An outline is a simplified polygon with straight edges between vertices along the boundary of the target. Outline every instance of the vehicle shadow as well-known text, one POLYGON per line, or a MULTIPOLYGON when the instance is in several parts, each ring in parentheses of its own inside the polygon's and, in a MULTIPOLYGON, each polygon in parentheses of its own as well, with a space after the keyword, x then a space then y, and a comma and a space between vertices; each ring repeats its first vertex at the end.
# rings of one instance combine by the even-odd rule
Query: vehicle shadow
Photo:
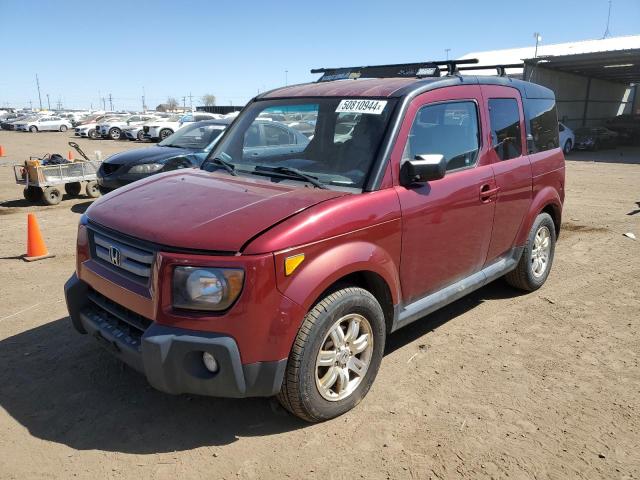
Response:
POLYGON ((79 203, 76 203, 71 206, 70 210, 74 213, 80 214, 84 214, 89 207, 93 202, 95 200, 90 200, 79 203))
MULTIPOLYGON (((308 425, 285 412, 273 399, 262 398, 246 399, 220 399, 187 395, 173 396, 156 391, 147 384, 145 377, 130 369, 102 349, 90 337, 77 334, 66 316, 0 341, 0 364, 4 365, 0 373, 0 406, 37 438, 60 443, 79 450, 93 449, 136 454, 148 454, 186 450, 204 446, 220 446, 232 443, 242 437, 271 435, 302 428, 308 425)), ((494 283, 391 335, 387 343, 387 354, 422 337, 443 324, 486 300, 513 296, 517 292, 501 282, 494 283)))

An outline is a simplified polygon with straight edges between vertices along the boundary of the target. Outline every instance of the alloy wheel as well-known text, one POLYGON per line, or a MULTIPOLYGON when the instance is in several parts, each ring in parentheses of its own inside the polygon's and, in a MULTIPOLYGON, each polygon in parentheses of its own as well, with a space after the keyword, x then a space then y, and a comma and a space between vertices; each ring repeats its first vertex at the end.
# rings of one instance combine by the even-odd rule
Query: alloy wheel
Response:
POLYGON ((551 249, 551 235, 548 227, 543 225, 538 230, 534 238, 534 242, 531 257, 531 266, 533 275, 538 278, 542 276, 546 271, 548 266, 551 249))

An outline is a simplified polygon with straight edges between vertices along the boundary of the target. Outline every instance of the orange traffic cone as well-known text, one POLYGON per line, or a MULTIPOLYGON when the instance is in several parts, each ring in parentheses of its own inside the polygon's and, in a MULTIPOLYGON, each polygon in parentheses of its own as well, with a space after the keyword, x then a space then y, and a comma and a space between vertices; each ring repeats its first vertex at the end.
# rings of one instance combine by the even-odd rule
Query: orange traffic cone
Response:
POLYGON ((36 217, 34 213, 28 213, 27 252, 23 259, 26 261, 33 261, 53 257, 55 255, 49 254, 48 250, 42 237, 36 217))
POLYGON ((5 155, 5 150, 3 146, 1 144, 0 147, 0 157, 4 157, 5 155))
POLYGON ((73 161, 73 153, 72 151, 68 151, 67 158, 69 161, 73 161))

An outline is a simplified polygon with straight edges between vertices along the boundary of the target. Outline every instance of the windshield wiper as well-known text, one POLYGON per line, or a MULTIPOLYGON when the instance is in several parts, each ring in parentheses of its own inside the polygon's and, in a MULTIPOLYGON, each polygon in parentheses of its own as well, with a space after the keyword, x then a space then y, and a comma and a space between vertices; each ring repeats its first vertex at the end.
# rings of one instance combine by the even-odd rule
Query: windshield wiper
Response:
POLYGON ((209 161, 214 164, 222 167, 230 174, 234 176, 238 176, 237 172, 235 172, 235 165, 230 162, 229 162, 218 157, 213 158, 209 161))
POLYGON ((254 169, 257 171, 280 173, 290 177, 292 177, 304 180, 318 188, 323 189, 327 189, 328 187, 322 183, 315 177, 307 174, 301 171, 296 168, 285 166, 272 167, 259 165, 254 169))

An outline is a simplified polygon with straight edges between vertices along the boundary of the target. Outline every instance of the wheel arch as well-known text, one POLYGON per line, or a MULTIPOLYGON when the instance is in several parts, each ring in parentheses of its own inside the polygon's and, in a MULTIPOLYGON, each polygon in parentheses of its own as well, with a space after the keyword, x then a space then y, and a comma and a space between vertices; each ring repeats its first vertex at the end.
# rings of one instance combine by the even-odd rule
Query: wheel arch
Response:
POLYGON ((562 211, 562 204, 559 193, 554 188, 547 186, 542 189, 537 193, 532 202, 528 213, 516 238, 516 246, 523 245, 526 241, 530 230, 535 220, 540 213, 548 213, 551 217, 554 223, 556 237, 558 237, 561 229, 562 211))

